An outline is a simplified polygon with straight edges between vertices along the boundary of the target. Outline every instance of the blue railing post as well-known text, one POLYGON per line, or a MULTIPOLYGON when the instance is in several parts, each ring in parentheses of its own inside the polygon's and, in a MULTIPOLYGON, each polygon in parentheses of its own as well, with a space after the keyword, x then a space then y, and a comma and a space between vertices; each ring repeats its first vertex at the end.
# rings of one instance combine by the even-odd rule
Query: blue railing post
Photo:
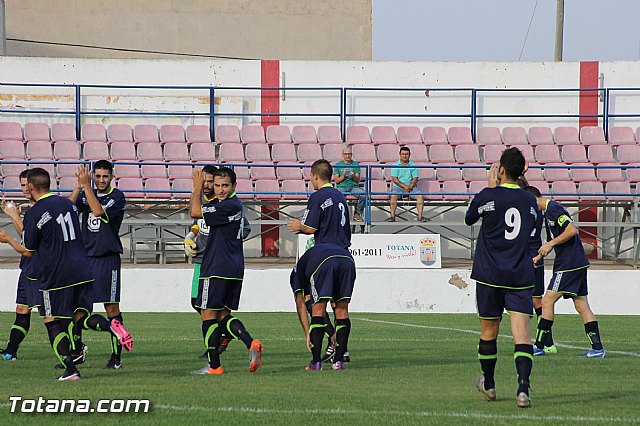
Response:
POLYGON ((77 140, 81 140, 81 85, 75 85, 75 120, 76 136, 77 140))
POLYGON ((369 165, 366 165, 367 179, 365 185, 366 196, 365 201, 366 199, 365 208, 365 222, 368 230, 371 226, 371 190, 372 190, 371 183, 371 171, 373 166, 369 165))
POLYGON ((215 90, 213 86, 210 86, 209 91, 209 120, 210 136, 212 141, 215 141, 215 90))
POLYGON ((604 100, 603 123, 603 127, 605 139, 608 143, 609 115, 609 89, 605 87, 604 92, 604 100))
POLYGON ((346 120, 345 116, 346 110, 345 112, 346 103, 345 96, 346 92, 346 88, 340 88, 340 125, 341 135, 343 142, 345 139, 345 124, 346 120))
POLYGON ((476 89, 472 89, 471 94, 471 124, 470 122, 471 128, 472 138, 475 143, 476 139, 477 116, 477 91, 476 89))

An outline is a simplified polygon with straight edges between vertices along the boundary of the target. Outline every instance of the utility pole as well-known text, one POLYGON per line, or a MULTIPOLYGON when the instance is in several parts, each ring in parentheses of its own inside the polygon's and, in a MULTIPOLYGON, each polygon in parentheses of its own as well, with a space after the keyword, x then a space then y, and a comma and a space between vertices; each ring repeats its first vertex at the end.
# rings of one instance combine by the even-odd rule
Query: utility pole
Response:
POLYGON ((564 15, 564 0, 557 0, 556 25, 555 51, 554 60, 560 63, 563 59, 563 37, 564 15))

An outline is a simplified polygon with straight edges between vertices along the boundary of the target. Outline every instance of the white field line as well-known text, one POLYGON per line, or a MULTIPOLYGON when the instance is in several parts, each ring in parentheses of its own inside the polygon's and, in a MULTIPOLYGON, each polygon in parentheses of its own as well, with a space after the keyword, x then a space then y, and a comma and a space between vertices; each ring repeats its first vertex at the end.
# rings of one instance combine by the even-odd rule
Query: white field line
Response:
MULTIPOLYGON (((391 321, 377 320, 366 318, 356 318, 352 317, 351 319, 366 322, 401 326, 414 328, 429 329, 447 331, 452 331, 470 334, 479 335, 480 331, 464 329, 422 325, 416 324, 406 323, 391 321)), ((640 357, 640 353, 605 349, 608 354, 616 354, 636 357, 640 357)), ((560 344, 555 341, 555 346, 572 349, 586 350, 589 348, 564 344, 560 344)), ((508 335, 498 335, 502 338, 512 339, 512 336, 508 335)))

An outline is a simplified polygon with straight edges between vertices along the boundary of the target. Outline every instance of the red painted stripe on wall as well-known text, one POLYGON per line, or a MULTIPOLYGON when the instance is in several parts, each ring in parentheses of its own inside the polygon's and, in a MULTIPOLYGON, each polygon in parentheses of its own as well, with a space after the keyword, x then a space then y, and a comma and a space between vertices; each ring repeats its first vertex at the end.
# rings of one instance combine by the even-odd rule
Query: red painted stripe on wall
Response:
MULTIPOLYGON (((261 96, 261 114, 279 114, 280 110, 280 95, 278 90, 264 90, 264 88, 275 88, 280 86, 280 62, 277 60, 262 60, 261 63, 261 96)), ((261 240, 261 254, 265 257, 279 257, 279 227, 275 226, 261 225, 261 231, 262 235, 261 240)), ((269 220, 279 220, 279 207, 277 204, 261 205, 262 219, 269 220)), ((266 132, 268 126, 281 124, 279 116, 261 116, 261 124, 266 132)))
MULTIPOLYGON (((580 62, 580 88, 597 88, 599 83, 598 79, 599 75, 599 62, 580 62)), ((582 114, 598 114, 599 108, 599 100, 598 91, 580 91, 579 113, 582 114)), ((598 230, 596 227, 582 227, 580 231, 580 238, 585 242, 593 244, 595 248, 597 242, 596 237, 598 230)), ((598 218, 598 212, 596 207, 582 209, 578 216, 579 221, 592 222, 597 222, 598 218)), ((598 126, 598 117, 580 117, 579 122, 579 128, 587 126, 598 126)), ((589 258, 597 258, 598 252, 596 247, 589 256, 589 258)))

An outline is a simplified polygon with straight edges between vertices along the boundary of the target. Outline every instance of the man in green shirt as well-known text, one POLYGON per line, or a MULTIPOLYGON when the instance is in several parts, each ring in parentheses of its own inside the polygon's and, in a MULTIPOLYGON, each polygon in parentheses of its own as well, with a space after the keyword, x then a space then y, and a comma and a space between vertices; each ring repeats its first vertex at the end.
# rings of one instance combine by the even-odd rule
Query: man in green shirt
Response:
POLYGON ((339 161, 333 166, 334 172, 334 180, 339 191, 346 195, 348 194, 357 197, 357 203, 353 219, 356 223, 363 221, 363 215, 365 204, 365 194, 363 189, 359 187, 361 172, 360 163, 353 161, 351 148, 345 146, 342 151, 343 160, 339 161))

